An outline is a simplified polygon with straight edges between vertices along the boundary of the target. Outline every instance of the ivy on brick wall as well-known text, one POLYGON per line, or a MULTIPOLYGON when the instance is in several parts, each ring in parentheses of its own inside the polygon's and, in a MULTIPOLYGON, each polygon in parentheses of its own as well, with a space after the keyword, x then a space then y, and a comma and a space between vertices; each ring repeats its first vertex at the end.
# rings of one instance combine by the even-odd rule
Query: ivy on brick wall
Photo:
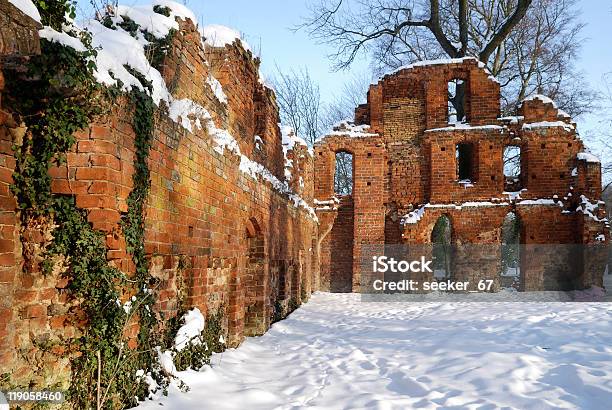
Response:
MULTIPOLYGON (((94 66, 90 58, 96 51, 77 52, 72 48, 41 40, 41 55, 32 57, 27 67, 27 72, 9 81, 9 95, 16 97, 10 104, 24 121, 28 131, 21 145, 14 146, 17 162, 12 191, 16 196, 24 224, 33 219, 54 223, 53 239, 47 248, 43 268, 44 273, 50 273, 58 255, 64 256, 65 274, 69 279, 68 291, 78 303, 78 310, 73 312, 75 319, 85 323, 79 338, 68 343, 69 351, 79 353, 72 358, 72 377, 68 397, 75 408, 95 408, 99 399, 103 404, 102 408, 122 408, 136 404, 134 397, 148 394, 146 385, 135 378, 136 371, 141 368, 141 355, 131 355, 125 344, 125 329, 132 316, 120 302, 123 288, 130 288, 125 274, 107 263, 105 235, 94 229, 88 221, 86 212, 76 207, 74 197, 52 194, 49 167, 64 164, 66 155, 76 142, 75 132, 87 128, 95 115, 102 112, 103 100, 112 99, 113 94, 99 86, 93 77, 94 66), (98 380, 101 387, 98 392, 98 380)), ((83 43, 90 44, 85 33, 82 37, 83 43)))
MULTIPOLYGON (((150 86, 138 72, 130 70, 145 86, 144 90, 134 89, 128 94, 133 113, 132 122, 135 138, 133 189, 127 200, 128 210, 122 217, 121 224, 127 247, 135 266, 135 273, 129 277, 107 262, 105 234, 94 229, 87 219, 87 211, 77 208, 74 196, 53 194, 49 172, 51 166, 65 164, 67 154, 76 142, 75 133, 88 127, 97 115, 103 114, 120 93, 118 89, 99 86, 94 77, 96 53, 88 33, 70 32, 87 47, 83 53, 57 43, 41 40, 41 54, 31 57, 24 72, 7 73, 7 102, 28 128, 23 141, 16 141, 14 148, 17 163, 11 188, 17 200, 24 225, 33 220, 45 221, 55 226, 51 243, 46 247, 42 273, 49 274, 60 263, 65 276, 69 279, 68 290, 77 304, 72 316, 82 332, 77 339, 67 342, 67 350, 73 354, 71 385, 68 398, 73 408, 104 408, 111 409, 131 407, 150 393, 142 374, 149 374, 162 388, 168 385, 168 379, 157 363, 157 346, 170 349, 173 339, 167 332, 175 332, 180 320, 161 334, 158 318, 153 313, 156 282, 149 272, 149 263, 145 253, 144 211, 150 188, 150 175, 147 163, 154 133, 156 107, 150 95, 150 86), (139 327, 135 349, 128 348, 128 333, 134 323, 139 327), (129 303, 120 302, 128 297, 129 303)), ((209 318, 203 337, 210 349, 203 350, 197 346, 184 350, 177 359, 180 368, 197 367, 208 362, 211 352, 223 348, 219 341, 222 319, 220 315, 209 318)), ((47 1, 37 0, 43 23, 59 30, 69 22, 64 19, 74 15, 74 3, 68 0, 47 1)), ((172 31, 167 38, 157 42, 157 50, 148 57, 161 61, 171 44, 172 31)), ((157 12, 170 13, 164 7, 157 12)))

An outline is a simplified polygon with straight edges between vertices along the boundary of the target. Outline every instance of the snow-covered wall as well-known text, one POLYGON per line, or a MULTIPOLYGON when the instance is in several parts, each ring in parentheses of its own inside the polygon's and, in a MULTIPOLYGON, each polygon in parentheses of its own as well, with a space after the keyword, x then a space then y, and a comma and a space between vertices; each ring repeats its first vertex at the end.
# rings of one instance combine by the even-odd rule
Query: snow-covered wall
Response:
MULTIPOLYGON (((151 96, 156 105, 155 136, 148 159, 152 182, 145 213, 145 250, 151 261, 151 274, 160 280, 157 309, 168 317, 176 313, 179 293, 189 296, 185 302, 207 315, 223 308, 228 345, 237 345, 246 336, 267 331, 277 305, 285 310, 318 288, 318 259, 312 256, 313 240, 317 236, 318 222, 313 207, 313 154, 293 136, 291 146, 284 144, 274 92, 259 78, 259 61, 237 36, 228 37, 229 31, 217 26, 200 29, 194 16, 184 6, 170 1, 156 0, 150 5, 120 6, 110 14, 106 25, 94 20, 85 24, 97 49, 95 78, 102 84, 120 86, 127 92, 134 88, 145 90, 141 76, 152 83, 151 96), (152 61, 149 47, 160 40, 169 40, 169 48, 162 61, 152 61), (121 27, 127 20, 139 26, 133 34, 121 27), (170 8, 169 17, 153 10, 154 4, 170 8), (224 35, 224 39, 210 40, 216 31, 224 35)), ((53 193, 75 196, 77 207, 86 211, 90 223, 105 236, 108 261, 128 274, 135 269, 120 227, 120 217, 128 211, 127 199, 133 187, 135 137, 132 125, 133 108, 128 97, 121 97, 109 104, 109 112, 75 135, 77 140, 64 165, 50 169, 53 193)), ((29 383, 46 383, 15 354, 17 339, 21 348, 36 350, 35 340, 50 331, 53 338, 69 331, 65 321, 65 297, 61 294, 66 285, 58 275, 42 279, 39 263, 24 264, 23 248, 39 248, 42 235, 31 235, 22 243, 18 234, 4 240, 0 252, 0 296, 11 302, 11 310, 0 310, 11 332, 0 334, 0 356, 4 365, 29 383), (28 294, 21 291, 27 282, 28 294)), ((12 138, 25 132, 13 119, 11 106, 0 105, 0 196, 8 216, 0 222, 3 233, 22 229, 9 186, 15 167, 12 138)), ((40 28, 10 3, 11 10, 34 27, 29 41, 55 41, 81 51, 85 47, 75 35, 82 27, 73 26, 60 33, 49 27, 40 28)), ((68 358, 52 369, 58 383, 69 371, 68 358)), ((40 48, 22 49, 22 55, 39 52, 40 48)))

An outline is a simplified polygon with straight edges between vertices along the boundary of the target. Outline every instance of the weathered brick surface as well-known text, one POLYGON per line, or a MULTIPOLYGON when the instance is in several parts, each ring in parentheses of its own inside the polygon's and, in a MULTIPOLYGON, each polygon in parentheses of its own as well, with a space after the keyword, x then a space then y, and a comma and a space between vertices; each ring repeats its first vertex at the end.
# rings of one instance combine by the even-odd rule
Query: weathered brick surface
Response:
MULTIPOLYGON (((582 194, 594 204, 601 198, 601 164, 578 159, 577 154, 585 150, 569 117, 544 98, 524 101, 517 118, 500 118, 500 87, 474 58, 448 64, 419 65, 388 75, 369 88, 368 103, 356 108, 355 123, 370 125, 369 132, 379 136, 352 136, 340 128, 317 143, 315 149, 315 198, 324 204, 334 197, 335 152, 346 151, 354 154, 354 186, 351 198, 343 198, 339 209, 332 211, 322 208, 319 214, 333 215, 330 233, 322 229, 321 276, 325 283, 336 283, 337 288, 344 289, 352 285, 353 292, 360 289, 360 253, 363 245, 395 244, 400 243, 426 244, 431 242, 431 233, 438 218, 444 214, 451 218, 453 244, 501 244, 501 223, 511 210, 518 215, 522 224, 521 244, 592 244, 609 238, 603 206, 595 205, 592 218, 578 208, 582 194), (514 186, 520 190, 521 199, 513 200, 504 192, 507 186, 503 172, 503 151, 506 146, 519 146, 521 150, 521 176, 514 186), (448 81, 461 78, 466 84, 465 109, 468 124, 460 127, 448 123, 448 81), (458 144, 468 144, 471 148, 472 175, 470 184, 459 183, 456 157, 458 144), (418 222, 402 224, 402 216, 427 204, 436 205, 425 208, 418 222), (348 203, 353 203, 354 226, 351 238, 346 216, 348 203), (353 245, 353 267, 348 267, 344 250, 348 243, 353 245)), ((602 271, 593 263, 567 272, 564 277, 552 277, 550 266, 573 265, 572 255, 561 250, 547 259, 536 255, 536 248, 528 248, 522 258, 522 289, 534 290, 601 285, 602 271)), ((456 278, 475 279, 500 270, 501 262, 493 252, 493 258, 484 256, 478 272, 471 272, 459 255, 454 259, 456 278)))
POLYGON ((6 57, 12 55, 26 55, 40 52, 38 29, 43 27, 40 24, 24 14, 16 7, 11 3, 6 0, 0 0, 0 56, 6 57))

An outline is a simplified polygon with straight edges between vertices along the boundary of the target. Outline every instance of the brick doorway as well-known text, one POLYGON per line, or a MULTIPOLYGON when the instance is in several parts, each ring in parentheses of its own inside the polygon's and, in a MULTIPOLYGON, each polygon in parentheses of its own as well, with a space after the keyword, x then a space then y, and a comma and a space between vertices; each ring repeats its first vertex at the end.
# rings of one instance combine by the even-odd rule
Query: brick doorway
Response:
POLYGON ((250 219, 247 224, 246 235, 247 250, 244 282, 245 294, 245 336, 252 336, 264 334, 268 327, 268 317, 265 310, 265 289, 266 268, 265 257, 265 243, 263 234, 256 220, 250 219))

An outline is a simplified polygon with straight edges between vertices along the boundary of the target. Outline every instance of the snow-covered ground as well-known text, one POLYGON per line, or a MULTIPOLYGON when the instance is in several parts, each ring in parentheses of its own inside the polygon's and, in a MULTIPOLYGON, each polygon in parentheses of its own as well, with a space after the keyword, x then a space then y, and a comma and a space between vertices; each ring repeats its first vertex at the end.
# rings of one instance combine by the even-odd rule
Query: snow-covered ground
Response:
POLYGON ((239 347, 214 356, 212 368, 178 373, 191 390, 185 394, 172 387, 168 396, 141 404, 142 409, 321 409, 452 409, 612 409, 612 303, 510 302, 465 303, 457 302, 402 303, 362 302, 359 295, 317 293, 304 305, 261 337, 248 339, 239 347))

